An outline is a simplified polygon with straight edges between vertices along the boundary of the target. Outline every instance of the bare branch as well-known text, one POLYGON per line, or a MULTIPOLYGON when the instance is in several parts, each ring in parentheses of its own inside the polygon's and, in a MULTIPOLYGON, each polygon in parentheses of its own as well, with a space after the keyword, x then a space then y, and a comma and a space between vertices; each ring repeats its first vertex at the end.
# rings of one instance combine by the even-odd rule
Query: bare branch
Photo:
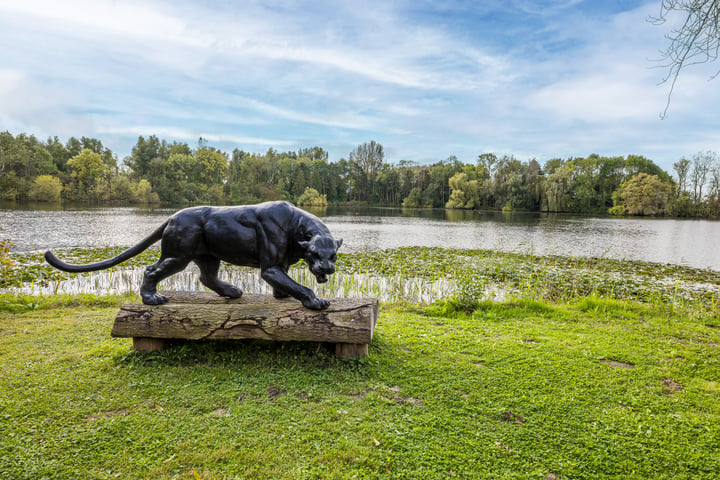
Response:
MULTIPOLYGON (((720 52, 720 0, 662 0, 659 15, 655 17, 649 17, 648 21, 654 25, 663 26, 674 11, 685 15, 685 19, 681 26, 673 30, 664 36, 669 42, 668 47, 660 52, 659 67, 667 69, 667 73, 660 84, 669 83, 670 86, 665 107, 659 117, 666 118, 672 96, 682 69, 695 65, 712 62, 718 59, 720 52)), ((710 81, 720 74, 720 69, 710 77, 710 81)))

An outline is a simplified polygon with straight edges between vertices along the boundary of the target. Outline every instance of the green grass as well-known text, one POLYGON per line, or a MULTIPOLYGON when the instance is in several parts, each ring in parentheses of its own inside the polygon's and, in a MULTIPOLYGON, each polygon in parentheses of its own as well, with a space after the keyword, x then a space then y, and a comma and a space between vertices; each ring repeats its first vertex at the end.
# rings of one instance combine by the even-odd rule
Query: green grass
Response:
POLYGON ((0 324, 0 478, 25 479, 59 478, 218 479, 243 478, 366 478, 709 479, 720 478, 720 330, 710 319, 646 304, 589 297, 562 304, 528 299, 502 303, 480 301, 471 315, 449 310, 441 302, 428 307, 383 305, 370 355, 358 360, 338 360, 326 346, 311 343, 223 342, 184 343, 158 354, 133 354, 130 339, 112 339, 109 334, 121 297, 23 297, 3 295, 0 304, 0 324))

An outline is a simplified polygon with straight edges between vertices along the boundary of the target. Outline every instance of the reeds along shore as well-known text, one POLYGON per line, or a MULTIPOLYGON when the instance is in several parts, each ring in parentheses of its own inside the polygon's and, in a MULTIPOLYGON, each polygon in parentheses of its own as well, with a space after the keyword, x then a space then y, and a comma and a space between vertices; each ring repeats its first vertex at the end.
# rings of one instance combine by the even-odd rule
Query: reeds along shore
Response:
MULTIPOLYGON (((460 250, 436 248, 399 248, 387 250, 339 255, 336 272, 326 284, 318 284, 301 261, 290 269, 290 274, 301 283, 309 286, 322 296, 372 296, 382 301, 427 304, 438 301, 448 302, 460 309, 471 311, 479 302, 523 298, 554 302, 562 302, 590 296, 650 303, 673 309, 692 309, 704 315, 718 316, 720 297, 720 271, 607 258, 582 258, 509 253, 486 250, 460 250)), ((89 274, 71 275, 56 270, 44 263, 39 253, 10 254, 11 267, 5 267, 0 286, 6 292, 41 295, 62 293, 104 295, 134 293, 138 291, 144 266, 154 263, 158 252, 150 250, 114 269, 89 274)), ((223 265, 220 276, 249 293, 270 293, 268 286, 260 277, 259 270, 223 265)), ((192 266, 162 282, 161 288, 168 290, 203 290, 197 271, 192 266)), ((62 256, 76 263, 87 263, 116 254, 120 248, 72 249, 61 251, 62 256)))

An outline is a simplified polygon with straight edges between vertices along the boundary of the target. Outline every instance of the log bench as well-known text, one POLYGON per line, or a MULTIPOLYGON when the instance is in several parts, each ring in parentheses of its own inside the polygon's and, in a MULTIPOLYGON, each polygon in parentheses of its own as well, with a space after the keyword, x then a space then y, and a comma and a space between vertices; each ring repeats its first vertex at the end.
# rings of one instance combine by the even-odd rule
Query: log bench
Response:
POLYGON ((196 340, 219 339, 258 339, 280 341, 299 341, 336 343, 336 356, 346 358, 356 358, 367 354, 372 338, 378 314, 378 300, 373 298, 329 298, 330 305, 327 309, 319 311, 307 309, 294 298, 276 299, 271 295, 245 294, 239 299, 223 298, 212 292, 161 292, 169 298, 169 302, 163 305, 151 306, 140 303, 127 303, 122 305, 116 317, 111 334, 114 337, 132 337, 135 350, 145 352, 163 350, 175 339, 196 340))

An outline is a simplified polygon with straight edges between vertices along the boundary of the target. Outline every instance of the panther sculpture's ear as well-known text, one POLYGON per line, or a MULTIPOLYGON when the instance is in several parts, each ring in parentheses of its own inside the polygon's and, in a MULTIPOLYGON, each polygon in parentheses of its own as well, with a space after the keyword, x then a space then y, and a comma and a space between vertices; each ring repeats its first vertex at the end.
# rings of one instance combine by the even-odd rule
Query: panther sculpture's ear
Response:
POLYGON ((340 238, 338 239, 337 239, 335 243, 336 243, 336 250, 339 249, 343 242, 343 240, 344 239, 340 238))

